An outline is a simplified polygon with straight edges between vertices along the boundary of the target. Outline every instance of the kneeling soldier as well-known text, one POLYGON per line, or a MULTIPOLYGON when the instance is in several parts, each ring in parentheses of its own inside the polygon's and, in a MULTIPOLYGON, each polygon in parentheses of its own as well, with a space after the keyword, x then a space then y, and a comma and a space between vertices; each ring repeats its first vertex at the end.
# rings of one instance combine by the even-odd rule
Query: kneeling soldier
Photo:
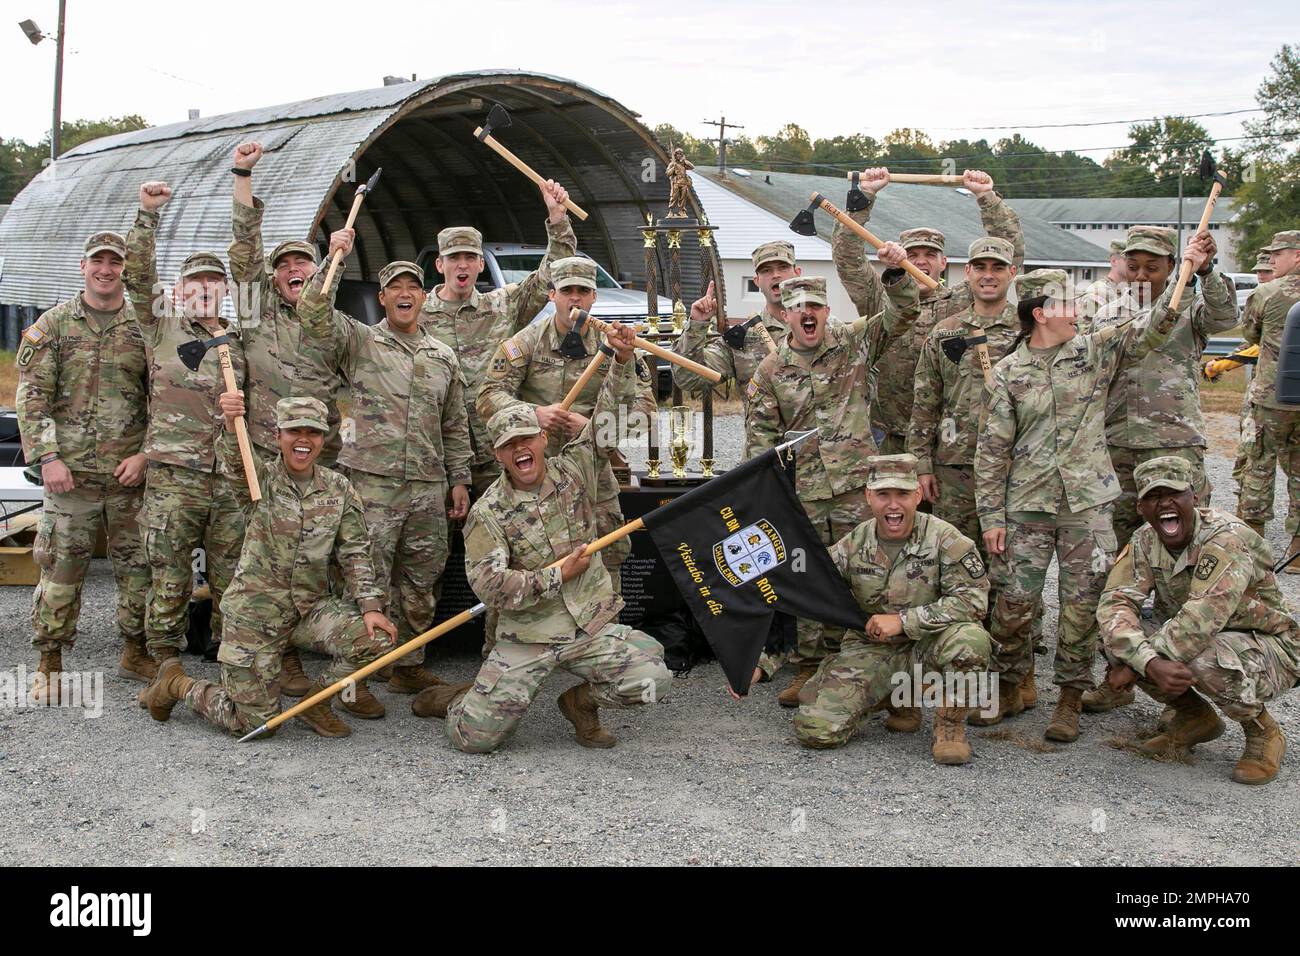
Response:
POLYGON ((1246 747, 1231 776, 1243 784, 1266 784, 1275 778, 1286 746, 1282 731, 1263 705, 1295 685, 1300 674, 1300 631, 1275 580, 1268 545, 1239 519, 1214 508, 1197 509, 1195 488, 1200 476, 1191 463, 1177 456, 1150 458, 1134 470, 1139 510, 1146 523, 1138 529, 1110 574, 1096 614, 1111 667, 1106 678, 1115 691, 1137 684, 1153 698, 1172 705, 1175 712, 1167 730, 1140 747, 1152 755, 1181 752, 1221 736, 1224 726, 1205 696, 1244 728, 1246 747), (1151 593, 1173 615, 1161 626, 1142 619, 1141 607, 1151 593))
POLYGON ((868 617, 866 632, 847 631, 839 652, 825 659, 800 694, 800 706, 793 725, 800 743, 811 748, 831 748, 848 743, 863 716, 886 705, 899 675, 906 675, 910 686, 913 656, 929 672, 943 672, 945 689, 934 727, 933 757, 939 764, 964 764, 971 758, 964 727, 969 710, 964 674, 988 670, 991 641, 981 622, 987 610, 989 583, 986 568, 974 543, 946 521, 917 511, 922 497, 913 455, 876 456, 868 460, 867 500, 873 515, 830 548, 830 555, 868 617))
POLYGON ((599 725, 597 707, 626 708, 663 699, 671 683, 660 644, 648 635, 616 622, 623 605, 603 561, 584 556, 585 546, 597 537, 599 477, 609 445, 617 441, 609 422, 614 419, 618 396, 633 388, 636 377, 631 328, 619 326, 608 333, 616 361, 605 377, 592 415, 576 439, 550 459, 545 454, 547 439, 533 406, 517 403, 493 414, 487 424, 503 472, 471 509, 465 528, 466 568, 469 582, 484 603, 499 610, 497 640, 474 681, 464 684, 435 686, 418 694, 411 708, 419 716, 444 716, 449 740, 458 750, 481 753, 493 751, 511 737, 546 677, 557 667, 585 680, 561 694, 558 708, 575 727, 578 744, 588 747, 612 747, 617 739, 599 725), (561 566, 547 567, 562 557, 561 566))
MULTIPOLYGON (((275 409, 280 458, 268 465, 257 462, 263 497, 248 512, 246 540, 235 575, 225 595, 224 629, 218 659, 222 665, 221 683, 188 678, 175 657, 164 658, 158 678, 146 693, 145 702, 154 720, 167 721, 174 705, 182 700, 207 721, 242 736, 272 718, 279 712, 281 656, 291 647, 311 649, 335 657, 329 672, 306 692, 310 696, 391 650, 397 630, 381 611, 384 591, 375 580, 362 502, 346 477, 316 464, 329 430, 326 406, 314 397, 280 399, 275 409), (346 598, 329 595, 330 564, 337 562, 348 590, 346 598)), ((231 482, 243 482, 238 450, 231 434, 234 420, 245 413, 242 393, 226 392, 219 399, 228 427, 219 444, 231 482)), ((327 700, 310 708, 299 717, 321 736, 345 737, 351 729, 334 715, 327 700)), ((351 694, 344 692, 342 706, 360 718, 380 718, 385 709, 359 681, 351 694)))

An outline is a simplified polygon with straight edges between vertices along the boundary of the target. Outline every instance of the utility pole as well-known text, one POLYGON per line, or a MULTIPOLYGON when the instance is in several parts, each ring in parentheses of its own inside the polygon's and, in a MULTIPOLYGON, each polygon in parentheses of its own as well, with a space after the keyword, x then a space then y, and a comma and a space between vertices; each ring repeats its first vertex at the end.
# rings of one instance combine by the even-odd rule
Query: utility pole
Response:
POLYGON ((733 129, 743 129, 743 126, 736 124, 728 124, 723 114, 718 121, 707 120, 702 122, 706 125, 713 125, 719 127, 718 145, 720 175, 725 178, 726 163, 725 148, 728 142, 726 138, 726 132, 729 126, 733 129))
POLYGON ((58 17, 58 26, 56 40, 57 49, 54 88, 53 121, 51 140, 51 161, 57 160, 61 146, 61 97, 65 36, 66 0, 59 0, 58 17))

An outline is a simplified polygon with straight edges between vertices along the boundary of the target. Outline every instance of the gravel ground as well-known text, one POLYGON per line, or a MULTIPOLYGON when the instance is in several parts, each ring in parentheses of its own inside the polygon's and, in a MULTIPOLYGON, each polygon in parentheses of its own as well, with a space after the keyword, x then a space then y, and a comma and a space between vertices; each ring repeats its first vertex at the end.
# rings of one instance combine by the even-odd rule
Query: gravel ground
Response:
MULTIPOLYGON (((384 722, 353 721, 353 737, 329 742, 294 724, 269 741, 240 745, 179 708, 168 725, 153 722, 134 705, 138 685, 115 677, 112 576, 106 562, 96 561, 87 583, 80 638, 70 663, 104 673, 103 715, 93 720, 74 710, 0 709, 0 853, 7 861, 76 864, 668 863, 1053 864, 1293 864, 1300 856, 1296 756, 1268 788, 1244 788, 1228 779, 1243 739, 1234 724, 1220 740, 1198 748, 1194 764, 1158 764, 1109 745, 1153 722, 1158 708, 1147 698, 1121 712, 1084 718, 1084 736, 1074 745, 1044 745, 1040 738, 1057 693, 1041 674, 1039 707, 1003 728, 972 730, 975 759, 965 768, 937 768, 929 757, 929 727, 914 736, 890 735, 874 720, 845 749, 814 753, 798 746, 776 697, 786 675, 737 704, 728 700, 717 665, 702 665, 674 683, 672 698, 651 709, 604 713, 621 744, 608 752, 578 748, 553 700, 572 680, 561 675, 548 682, 515 739, 497 755, 469 757, 449 748, 439 721, 420 721, 408 711, 409 699, 378 691, 390 710, 384 722)), ((0 669, 34 668, 28 630, 29 589, 0 587, 0 669)), ((740 446, 739 421, 733 417, 718 422, 718 459, 734 463, 740 446)), ((476 670, 476 657, 436 655, 431 664, 445 678, 466 679, 476 670)), ((1233 507, 1228 459, 1214 455, 1209 464, 1219 506, 1233 507)), ((1272 709, 1294 739, 1300 736, 1300 697, 1293 694, 1272 709)), ((217 668, 186 657, 187 671, 215 679, 217 668)), ((1283 587, 1300 607, 1300 578, 1285 576, 1283 587)), ((1268 533, 1275 551, 1287 545, 1279 521, 1268 533)), ((1056 607, 1054 584, 1048 584, 1047 603, 1056 607)))

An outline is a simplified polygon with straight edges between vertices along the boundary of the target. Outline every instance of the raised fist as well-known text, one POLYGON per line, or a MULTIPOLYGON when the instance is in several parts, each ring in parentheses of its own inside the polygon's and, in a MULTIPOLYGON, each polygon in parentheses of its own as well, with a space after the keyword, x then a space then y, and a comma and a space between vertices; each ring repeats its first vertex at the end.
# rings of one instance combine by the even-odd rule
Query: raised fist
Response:
POLYGON ((140 187, 139 198, 141 208, 147 211, 156 211, 162 208, 172 197, 172 189, 167 183, 160 181, 150 181, 145 183, 140 187))
POLYGON ((967 169, 963 173, 963 186, 974 195, 978 196, 992 191, 994 187, 992 177, 984 171, 967 169))
POLYGON ((251 170, 263 156, 263 148, 261 144, 256 142, 246 142, 237 146, 234 152, 233 163, 236 168, 251 170))

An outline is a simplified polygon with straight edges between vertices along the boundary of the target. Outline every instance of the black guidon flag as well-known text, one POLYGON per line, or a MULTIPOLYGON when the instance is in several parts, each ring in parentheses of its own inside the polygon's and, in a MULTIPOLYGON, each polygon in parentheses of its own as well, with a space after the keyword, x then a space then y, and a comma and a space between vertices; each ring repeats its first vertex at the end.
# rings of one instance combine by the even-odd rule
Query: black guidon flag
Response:
POLYGON ((771 450, 702 485, 644 516, 644 523, 684 599, 707 638, 734 691, 745 695, 777 611, 837 627, 863 629, 865 617, 803 509, 776 450, 771 450))

